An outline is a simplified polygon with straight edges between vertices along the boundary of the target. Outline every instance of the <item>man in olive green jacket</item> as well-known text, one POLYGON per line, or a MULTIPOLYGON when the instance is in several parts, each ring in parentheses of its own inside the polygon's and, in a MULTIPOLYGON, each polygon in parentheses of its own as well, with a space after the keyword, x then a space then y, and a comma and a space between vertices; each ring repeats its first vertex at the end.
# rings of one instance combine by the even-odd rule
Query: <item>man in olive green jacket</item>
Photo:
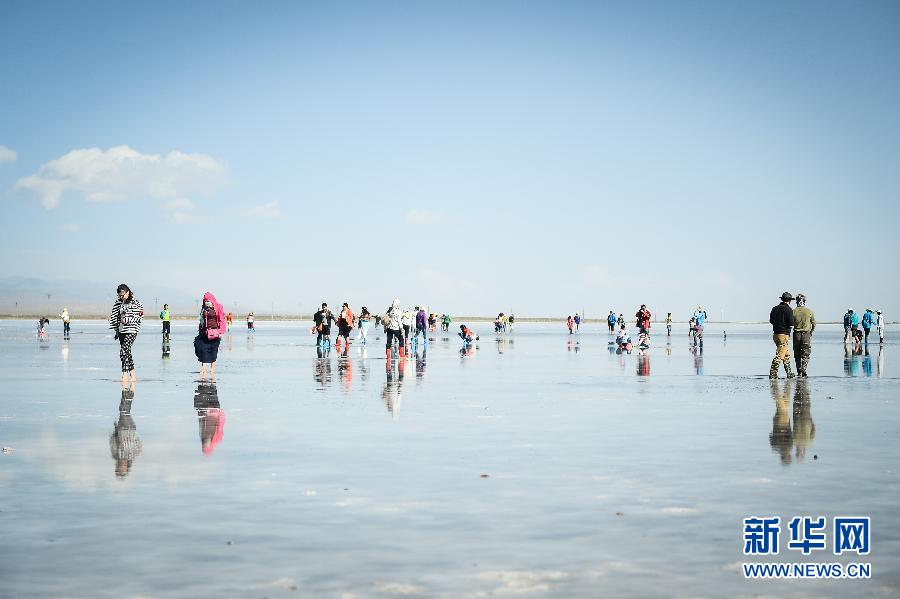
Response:
POLYGON ((795 362, 799 377, 806 378, 807 376, 806 370, 811 353, 811 344, 812 334, 816 325, 815 317, 813 311, 806 307, 806 297, 803 293, 798 293, 795 299, 797 305, 793 312, 794 319, 793 340, 793 345, 795 362))

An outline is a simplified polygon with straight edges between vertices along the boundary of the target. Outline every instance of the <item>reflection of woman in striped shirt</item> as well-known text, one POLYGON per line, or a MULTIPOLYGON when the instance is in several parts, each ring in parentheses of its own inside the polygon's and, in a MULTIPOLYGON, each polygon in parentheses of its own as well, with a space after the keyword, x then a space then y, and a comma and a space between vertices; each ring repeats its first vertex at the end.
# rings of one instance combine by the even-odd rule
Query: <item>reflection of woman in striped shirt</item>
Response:
POLYGON ((134 460, 142 454, 142 444, 136 430, 136 426, 131 415, 131 407, 134 396, 134 383, 129 387, 123 387, 119 410, 119 418, 109 439, 111 455, 116 462, 115 472, 117 477, 123 478, 128 475, 134 460))
POLYGON ((117 287, 118 298, 112 309, 109 320, 109 327, 115 331, 114 338, 120 342, 120 357, 122 369, 122 381, 124 382, 130 377, 131 381, 136 381, 136 377, 131 350, 133 344, 140 329, 143 315, 143 308, 141 303, 136 299, 128 286, 123 283, 117 287))

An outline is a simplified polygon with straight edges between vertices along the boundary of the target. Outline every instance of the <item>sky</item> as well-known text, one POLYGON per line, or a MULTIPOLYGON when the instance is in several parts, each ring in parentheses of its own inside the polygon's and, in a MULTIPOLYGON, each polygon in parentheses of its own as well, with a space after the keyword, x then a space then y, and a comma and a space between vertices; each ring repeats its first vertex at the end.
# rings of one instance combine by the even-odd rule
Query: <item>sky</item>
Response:
POLYGON ((641 302, 679 318, 702 304, 713 318, 764 321, 782 291, 804 292, 822 320, 837 320, 848 306, 882 308, 890 321, 900 315, 900 283, 891 270, 899 253, 900 144, 900 4, 893 2, 444 2, 323 3, 147 2, 0 2, 0 194, 4 224, 0 244, 0 275, 129 283, 139 298, 142 285, 167 285, 198 297, 208 288, 226 304, 308 313, 321 301, 382 309, 394 298, 457 314, 559 316, 585 310, 588 316, 633 312, 641 302))

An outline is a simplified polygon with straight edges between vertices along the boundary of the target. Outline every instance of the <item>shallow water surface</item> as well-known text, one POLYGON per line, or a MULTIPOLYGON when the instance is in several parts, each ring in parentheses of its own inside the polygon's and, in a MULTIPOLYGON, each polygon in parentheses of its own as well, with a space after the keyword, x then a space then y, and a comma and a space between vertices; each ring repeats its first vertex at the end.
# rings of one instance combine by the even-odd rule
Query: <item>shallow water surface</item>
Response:
POLYGON ((0 597, 196 597, 561 595, 566 596, 891 596, 900 593, 900 525, 896 516, 900 425, 893 343, 856 354, 845 351, 838 328, 823 326, 816 332, 808 381, 767 380, 773 347, 768 327, 745 325, 708 325, 703 352, 689 348, 685 325, 677 325, 670 340, 656 324, 650 351, 616 355, 602 326, 590 324, 571 337, 562 325, 522 324, 504 335, 492 334, 490 325, 476 325, 481 341, 466 351, 454 335, 436 332, 406 360, 385 361, 382 338, 319 358, 307 324, 259 322, 253 335, 238 327, 221 342, 216 386, 199 383, 192 343, 194 324, 174 322, 170 354, 163 358, 158 323, 146 322, 134 350, 139 380, 132 390, 119 385, 118 347, 101 322, 75 322, 69 342, 55 329, 46 343, 36 340, 32 323, 0 320, 0 445, 10 449, 0 456, 0 597), (783 518, 782 547, 792 516, 871 516, 872 552, 863 559, 824 551, 806 557, 792 549, 772 558, 744 557, 742 519, 756 514, 783 518), (746 580, 739 564, 749 562, 871 562, 870 580, 746 580))

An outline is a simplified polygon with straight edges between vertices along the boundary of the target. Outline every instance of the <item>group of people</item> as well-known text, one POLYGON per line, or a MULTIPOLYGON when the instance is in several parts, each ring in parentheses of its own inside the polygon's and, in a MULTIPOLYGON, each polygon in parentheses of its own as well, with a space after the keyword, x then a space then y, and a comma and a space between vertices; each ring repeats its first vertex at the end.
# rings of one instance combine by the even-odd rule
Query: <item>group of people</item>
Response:
POLYGON ((847 346, 852 343, 860 348, 863 344, 867 344, 872 327, 876 329, 880 344, 884 344, 884 328, 885 324, 884 317, 881 310, 866 309, 861 319, 858 314, 853 309, 849 308, 843 317, 844 335, 844 342, 847 346), (862 330, 859 329, 861 324, 862 330))
MULTIPOLYGON (((136 299, 128 284, 122 283, 116 289, 117 299, 112 308, 109 319, 109 326, 114 332, 114 339, 118 341, 120 346, 121 378, 123 383, 136 381, 135 367, 132 352, 132 347, 141 328, 144 312, 143 304, 136 299)), ((197 335, 194 340, 195 354, 201 365, 200 375, 202 380, 206 379, 208 369, 211 381, 215 379, 215 370, 220 341, 227 328, 227 318, 222 306, 211 292, 205 292, 200 310, 197 335)), ((163 324, 164 342, 168 340, 171 329, 171 316, 167 303, 159 314, 163 324)))
POLYGON ((513 313, 508 316, 501 311, 494 320, 494 327, 495 333, 505 333, 508 329, 511 330, 515 321, 513 313))
POLYGON ((771 364, 769 375, 769 379, 777 379, 780 367, 783 363, 787 378, 795 377, 791 367, 791 359, 789 346, 793 329, 793 341, 794 359, 798 376, 806 379, 808 363, 811 355, 811 348, 812 336, 816 326, 815 314, 806 306, 807 300, 806 296, 799 292, 795 299, 791 293, 786 291, 781 296, 781 302, 770 310, 770 323, 773 328, 773 338, 776 348, 776 352, 771 364), (792 301, 796 302, 796 307, 792 309, 790 305, 792 301))

